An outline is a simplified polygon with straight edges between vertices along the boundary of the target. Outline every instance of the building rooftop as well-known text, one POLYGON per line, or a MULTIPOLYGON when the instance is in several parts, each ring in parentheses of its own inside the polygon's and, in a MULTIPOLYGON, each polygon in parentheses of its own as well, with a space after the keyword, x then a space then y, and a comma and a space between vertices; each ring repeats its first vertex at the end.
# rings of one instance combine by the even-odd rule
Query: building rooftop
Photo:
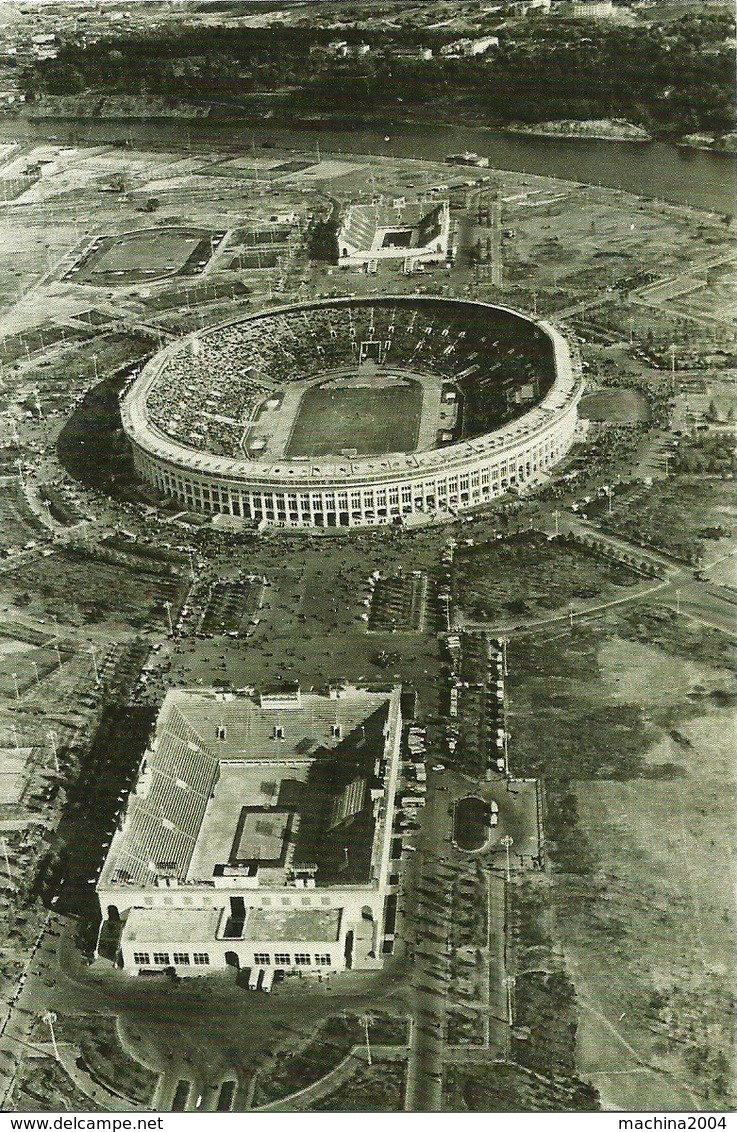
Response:
POLYGON ((337 908, 331 909, 288 909, 278 911, 261 908, 250 908, 248 912, 243 938, 255 941, 268 940, 298 942, 335 942, 340 935, 341 910, 337 908))
POLYGON ((177 907, 176 916, 161 916, 161 909, 150 909, 132 908, 128 914, 123 929, 122 940, 139 946, 171 945, 180 941, 184 944, 214 937, 221 917, 221 911, 217 909, 189 909, 177 907))

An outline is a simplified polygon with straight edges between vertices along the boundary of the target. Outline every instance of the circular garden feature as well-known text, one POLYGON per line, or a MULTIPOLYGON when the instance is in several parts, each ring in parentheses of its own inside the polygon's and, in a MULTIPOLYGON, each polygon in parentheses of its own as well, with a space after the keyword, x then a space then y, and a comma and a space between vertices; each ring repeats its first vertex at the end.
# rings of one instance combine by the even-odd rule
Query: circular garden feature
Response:
POLYGON ((491 828, 491 806, 481 797, 470 795, 457 801, 454 808, 453 829, 454 841, 460 849, 469 852, 474 852, 484 848, 489 839, 491 828))

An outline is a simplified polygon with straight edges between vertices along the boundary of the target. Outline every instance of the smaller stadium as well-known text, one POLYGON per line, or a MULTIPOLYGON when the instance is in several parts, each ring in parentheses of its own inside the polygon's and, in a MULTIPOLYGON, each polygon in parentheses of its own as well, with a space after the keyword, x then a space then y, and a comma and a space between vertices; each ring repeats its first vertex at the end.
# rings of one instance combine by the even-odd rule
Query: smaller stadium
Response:
POLYGON ((450 212, 448 202, 409 202, 398 197, 391 206, 382 202, 350 205, 344 215, 338 236, 339 267, 369 267, 385 260, 403 259, 409 267, 419 263, 441 262, 447 258, 450 238, 450 212))
POLYGON ((100 286, 131 285, 145 281, 154 282, 174 276, 194 276, 203 271, 225 233, 178 227, 164 227, 118 234, 97 236, 63 277, 64 281, 91 284, 100 286))
POLYGON ((102 915, 120 928, 119 964, 129 973, 173 967, 181 974, 203 973, 202 968, 263 968, 312 972, 381 966, 384 949, 385 904, 391 889, 390 863, 401 741, 401 686, 372 690, 349 687, 305 694, 295 684, 258 693, 173 689, 168 692, 97 885, 102 915))

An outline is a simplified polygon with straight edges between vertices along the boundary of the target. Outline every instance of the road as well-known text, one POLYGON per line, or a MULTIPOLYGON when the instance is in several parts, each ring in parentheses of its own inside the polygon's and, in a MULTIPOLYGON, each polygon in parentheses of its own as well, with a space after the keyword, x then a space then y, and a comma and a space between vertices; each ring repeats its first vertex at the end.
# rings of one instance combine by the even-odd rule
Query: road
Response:
MULTIPOLYGON (((236 1111, 245 1111, 249 1079, 266 1050, 315 1027, 324 1016, 345 1009, 356 1013, 380 1007, 404 1013, 401 969, 341 974, 320 984, 310 979, 288 981, 276 988, 269 997, 239 988, 228 975, 218 974, 174 984, 164 977, 135 979, 99 960, 91 967, 83 963, 74 943, 75 921, 48 914, 48 930, 41 934, 27 965, 11 1016, 0 1032, 0 1097, 6 1110, 12 1107, 12 1087, 17 1063, 27 1055, 28 1036, 35 1021, 47 1008, 61 1015, 97 1013, 120 1018, 118 1030, 122 1043, 135 1059, 162 1075, 155 1098, 162 1110, 170 1109, 180 1079, 190 1082, 188 1109, 201 1097, 200 1109, 214 1108, 222 1081, 235 1080, 238 1086, 233 1106, 236 1111)), ((118 1104, 100 1096, 101 1105, 114 1111, 118 1104)))
POLYGON ((411 983, 413 1011, 415 1019, 411 1043, 405 1108, 413 1112, 433 1112, 442 1110, 442 1078, 445 1041, 446 1013, 449 978, 450 878, 447 872, 441 873, 434 858, 428 855, 424 860, 416 895, 414 914, 415 936, 414 960, 411 983))

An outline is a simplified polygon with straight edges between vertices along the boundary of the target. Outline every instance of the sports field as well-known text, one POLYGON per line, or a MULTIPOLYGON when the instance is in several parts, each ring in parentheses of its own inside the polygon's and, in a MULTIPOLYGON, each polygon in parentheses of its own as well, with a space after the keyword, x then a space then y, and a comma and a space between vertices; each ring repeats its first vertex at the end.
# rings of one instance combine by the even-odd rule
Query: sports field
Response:
POLYGON ((74 276, 77 281, 125 280, 130 282, 145 279, 156 279, 179 273, 190 274, 204 265, 211 255, 210 234, 201 229, 187 229, 171 228, 158 231, 148 230, 116 237, 106 237, 88 256, 74 276))
POLYGON ((286 457, 340 455, 344 450, 355 449, 358 455, 377 455, 400 452, 411 452, 416 448, 422 412, 423 392, 421 385, 415 381, 378 388, 363 387, 333 388, 318 385, 308 389, 301 400, 296 420, 285 453, 286 457))

